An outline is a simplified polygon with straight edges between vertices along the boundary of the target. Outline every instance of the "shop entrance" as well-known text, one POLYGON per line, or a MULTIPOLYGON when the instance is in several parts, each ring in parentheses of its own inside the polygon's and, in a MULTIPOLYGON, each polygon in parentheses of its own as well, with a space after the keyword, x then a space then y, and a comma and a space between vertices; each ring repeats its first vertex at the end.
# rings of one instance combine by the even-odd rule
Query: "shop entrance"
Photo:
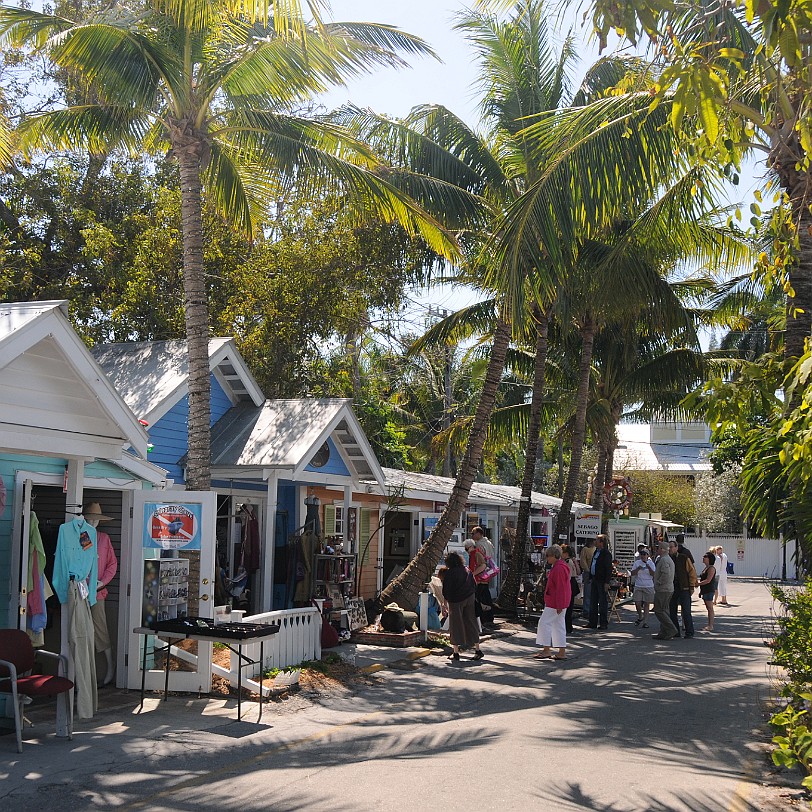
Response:
POLYGON ((128 640, 127 688, 141 688, 142 682, 147 690, 163 689, 168 656, 168 668, 173 671, 172 690, 209 693, 211 686, 211 643, 175 637, 169 649, 150 631, 155 623, 180 621, 180 625, 189 618, 212 618, 215 600, 215 565, 217 494, 210 491, 160 490, 133 493, 133 531, 130 560, 130 595, 128 629, 145 633, 130 633, 128 640))
POLYGON ((392 511, 385 514, 383 560, 383 583, 387 584, 404 570, 411 557, 413 515, 409 513, 392 511))
MULTIPOLYGON (((66 520, 66 497, 61 487, 29 481, 30 494, 26 494, 21 510, 30 506, 19 532, 15 536, 17 548, 14 558, 16 564, 14 594, 27 590, 29 571, 29 544, 32 513, 36 517, 46 557, 44 573, 49 585, 52 583, 53 571, 59 528, 66 520)), ((106 533, 110 538, 117 564, 115 576, 109 582, 104 606, 111 646, 112 664, 116 663, 118 650, 118 631, 125 590, 121 591, 122 525, 124 495, 121 490, 86 488, 84 492, 84 504, 96 502, 110 520, 99 524, 98 530, 106 533)), ((62 607, 54 594, 46 601, 46 624, 41 638, 34 643, 54 653, 62 650, 61 627, 62 607)), ((96 670, 100 684, 108 672, 108 661, 106 653, 96 651, 96 670)), ((27 611, 19 614, 19 628, 25 630, 30 621, 27 611)), ((42 665, 56 674, 56 663, 45 659, 42 665)), ((79 512, 78 506, 71 506, 71 512, 79 512)), ((24 595, 20 602, 25 603, 24 595)))

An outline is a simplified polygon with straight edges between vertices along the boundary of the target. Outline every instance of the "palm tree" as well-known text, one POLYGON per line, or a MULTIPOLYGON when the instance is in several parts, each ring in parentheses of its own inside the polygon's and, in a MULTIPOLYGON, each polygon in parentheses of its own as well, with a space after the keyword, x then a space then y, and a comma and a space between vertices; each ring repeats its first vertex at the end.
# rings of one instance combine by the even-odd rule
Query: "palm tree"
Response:
MULTIPOLYGON (((50 60, 93 88, 96 101, 67 107, 30 118, 20 125, 21 143, 29 149, 82 147, 92 154, 105 154, 116 148, 170 153, 178 165, 181 185, 184 301, 189 363, 189 444, 187 486, 193 489, 209 488, 210 382, 208 364, 209 317, 203 267, 202 194, 249 234, 255 229, 265 201, 275 199, 284 186, 293 183, 315 195, 327 187, 342 190, 348 202, 390 221, 397 218, 410 233, 420 233, 434 250, 443 255, 455 254, 454 241, 407 196, 387 181, 373 153, 333 123, 297 116, 293 110, 329 87, 382 65, 402 67, 404 55, 433 55, 421 40, 388 26, 362 23, 305 22, 298 0, 273 0, 272 4, 237 4, 229 0, 151 0, 131 9, 117 5, 94 12, 83 23, 21 7, 0 6, 0 37, 44 52, 50 60)), ((447 189, 438 196, 452 208, 447 189)), ((314 0, 307 5, 313 13, 322 4, 314 0)))
MULTIPOLYGON (((468 12, 461 14, 457 26, 474 46, 481 69, 480 83, 484 90, 481 107, 488 134, 481 138, 443 107, 416 109, 399 131, 388 122, 355 119, 366 134, 372 132, 391 146, 388 156, 395 166, 398 160, 424 173, 440 177, 481 194, 489 203, 490 220, 480 231, 486 236, 493 233, 493 222, 535 181, 535 145, 526 134, 525 117, 556 108, 568 94, 568 70, 573 60, 572 42, 566 40, 560 54, 552 48, 540 0, 523 0, 515 4, 512 14, 505 22, 487 13, 468 12)), ((491 259, 481 240, 471 233, 464 235, 471 259, 464 273, 469 281, 496 296, 498 304, 488 367, 479 402, 451 497, 428 541, 400 576, 385 589, 378 601, 382 604, 398 599, 410 606, 435 566, 455 528, 482 459, 484 445, 511 336, 521 334, 527 303, 534 301, 534 283, 528 280, 541 276, 547 289, 553 288, 557 269, 542 262, 540 255, 514 268, 507 285, 492 286, 484 282, 491 259)))

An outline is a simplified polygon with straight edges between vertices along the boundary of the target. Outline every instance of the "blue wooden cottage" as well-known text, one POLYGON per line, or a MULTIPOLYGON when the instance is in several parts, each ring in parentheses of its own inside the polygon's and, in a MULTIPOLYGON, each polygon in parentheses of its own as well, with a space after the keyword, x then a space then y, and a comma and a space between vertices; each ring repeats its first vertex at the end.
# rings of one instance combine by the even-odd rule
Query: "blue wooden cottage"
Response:
MULTIPOLYGON (((385 488, 384 475, 347 399, 266 400, 231 338, 215 338, 210 341, 212 448, 212 488, 218 495, 217 525, 218 563, 230 578, 239 572, 246 515, 256 518, 259 529, 260 552, 257 570, 250 575, 250 612, 289 608, 292 603, 286 551, 290 538, 304 523, 307 495, 324 486, 336 497, 334 506, 351 505, 354 493, 369 493, 373 482, 382 493, 385 488)), ((165 468, 176 485, 184 482, 188 411, 187 366, 185 341, 169 341, 114 344, 94 347, 93 354, 130 408, 147 424, 150 445, 149 460, 165 468)), ((350 523, 345 522, 342 530, 351 548, 350 523)))

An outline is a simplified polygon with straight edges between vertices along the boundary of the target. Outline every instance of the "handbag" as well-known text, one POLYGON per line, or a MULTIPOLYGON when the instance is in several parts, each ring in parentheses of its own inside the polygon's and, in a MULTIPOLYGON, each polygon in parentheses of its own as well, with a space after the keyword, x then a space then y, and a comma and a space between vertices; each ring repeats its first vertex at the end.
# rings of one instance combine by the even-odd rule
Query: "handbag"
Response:
POLYGON ((736 574, 734 572, 734 566, 733 562, 729 561, 728 560, 726 567, 726 573, 730 575, 736 574))
POLYGON ((491 557, 486 557, 486 569, 476 577, 481 581, 488 581, 499 573, 500 569, 491 557))

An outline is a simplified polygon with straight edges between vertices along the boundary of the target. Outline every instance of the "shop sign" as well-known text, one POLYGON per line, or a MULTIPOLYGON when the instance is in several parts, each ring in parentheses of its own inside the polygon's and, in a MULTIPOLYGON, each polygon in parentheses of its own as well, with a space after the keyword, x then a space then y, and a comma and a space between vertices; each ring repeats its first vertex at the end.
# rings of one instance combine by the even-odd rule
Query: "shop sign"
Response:
POLYGON ((633 563, 638 543, 640 543, 640 537, 636 529, 632 528, 615 528, 612 533, 613 539, 612 547, 613 555, 623 566, 629 566, 633 563))
POLYGON ((198 503, 177 504, 157 503, 145 503, 144 508, 144 522, 143 547, 167 550, 201 550, 201 528, 202 506, 198 503))
POLYGON ((574 529, 574 534, 576 538, 584 538, 595 537, 601 533, 602 512, 589 509, 579 509, 576 514, 574 529))

